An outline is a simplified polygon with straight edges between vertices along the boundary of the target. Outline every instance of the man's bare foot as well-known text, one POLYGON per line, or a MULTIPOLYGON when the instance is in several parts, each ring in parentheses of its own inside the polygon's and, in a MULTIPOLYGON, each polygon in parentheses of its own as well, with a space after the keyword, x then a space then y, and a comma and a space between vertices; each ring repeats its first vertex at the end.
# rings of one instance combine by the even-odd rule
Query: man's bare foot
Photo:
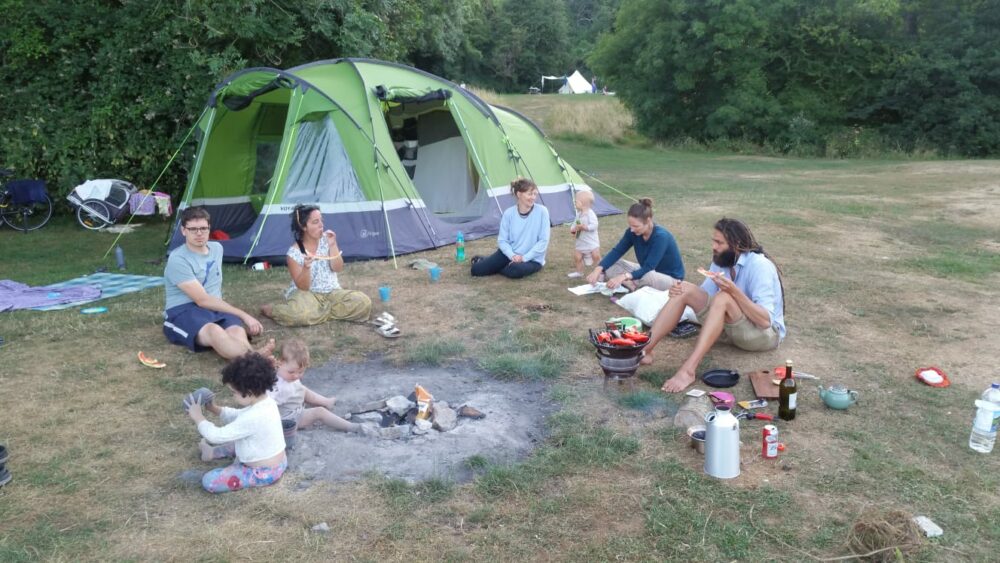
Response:
POLYGON ((198 444, 201 456, 202 461, 206 462, 211 461, 215 458, 214 453, 214 449, 215 449, 212 445, 208 444, 206 440, 202 439, 198 444))
POLYGON ((643 349, 642 355, 640 361, 640 365, 651 365, 653 362, 652 353, 643 349))
POLYGON ((695 373, 683 367, 676 372, 674 376, 665 382, 661 388, 661 390, 671 393, 675 393, 683 391, 687 387, 695 381, 695 373))
POLYGON ((268 318, 272 318, 273 306, 270 304, 265 304, 260 307, 260 311, 262 315, 268 318))

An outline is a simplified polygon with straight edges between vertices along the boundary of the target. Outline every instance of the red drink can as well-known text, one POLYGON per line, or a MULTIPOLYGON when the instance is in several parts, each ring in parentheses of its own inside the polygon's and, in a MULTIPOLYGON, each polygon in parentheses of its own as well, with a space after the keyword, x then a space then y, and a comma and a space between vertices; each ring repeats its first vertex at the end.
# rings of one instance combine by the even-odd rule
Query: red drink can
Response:
POLYGON ((762 430, 762 455, 764 459, 773 459, 777 458, 778 452, 778 429, 773 425, 765 425, 762 430))

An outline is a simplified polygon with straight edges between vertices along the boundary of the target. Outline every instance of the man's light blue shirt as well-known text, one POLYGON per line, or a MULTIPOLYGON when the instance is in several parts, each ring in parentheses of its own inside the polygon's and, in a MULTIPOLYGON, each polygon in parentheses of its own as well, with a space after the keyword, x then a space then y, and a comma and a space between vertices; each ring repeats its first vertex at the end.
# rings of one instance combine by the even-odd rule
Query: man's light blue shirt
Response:
MULTIPOLYGON (((784 338, 787 331, 784 323, 783 298, 779 276, 775 264, 761 253, 748 252, 741 253, 734 268, 735 274, 734 283, 751 301, 767 310, 770 316, 770 324, 777 331, 780 341, 784 338)), ((707 292, 710 297, 718 293, 719 287, 710 279, 706 279, 700 287, 707 292)), ((730 269, 721 267, 713 262, 710 267, 710 271, 722 273, 726 278, 730 277, 730 269)))
POLYGON ((211 240, 207 244, 207 254, 201 254, 193 252, 184 244, 177 247, 169 254, 164 274, 166 280, 165 289, 165 310, 184 304, 194 302, 177 286, 191 280, 197 280, 209 295, 222 298, 222 275, 223 249, 220 243, 211 240))

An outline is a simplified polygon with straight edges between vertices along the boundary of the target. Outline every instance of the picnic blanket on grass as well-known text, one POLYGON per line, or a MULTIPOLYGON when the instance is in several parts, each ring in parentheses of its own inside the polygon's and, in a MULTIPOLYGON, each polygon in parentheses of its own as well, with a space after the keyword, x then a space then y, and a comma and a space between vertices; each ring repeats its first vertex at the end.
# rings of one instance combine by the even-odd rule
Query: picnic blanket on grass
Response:
POLYGON ((94 285, 81 285, 61 291, 53 291, 46 287, 32 287, 25 284, 9 280, 0 280, 0 312, 44 306, 56 306, 66 303, 70 304, 97 299, 101 294, 101 287, 94 285))
MULTIPOLYGON (((164 285, 164 278, 160 276, 147 276, 111 273, 96 273, 88 276, 84 276, 37 289, 45 290, 46 294, 57 293, 61 295, 72 294, 75 288, 89 286, 98 288, 98 293, 80 300, 76 300, 69 302, 63 301, 32 306, 33 309, 42 311, 59 310, 73 307, 86 303, 109 298, 150 288, 164 285)), ((0 302, 0 310, 3 310, 2 302, 0 302)))

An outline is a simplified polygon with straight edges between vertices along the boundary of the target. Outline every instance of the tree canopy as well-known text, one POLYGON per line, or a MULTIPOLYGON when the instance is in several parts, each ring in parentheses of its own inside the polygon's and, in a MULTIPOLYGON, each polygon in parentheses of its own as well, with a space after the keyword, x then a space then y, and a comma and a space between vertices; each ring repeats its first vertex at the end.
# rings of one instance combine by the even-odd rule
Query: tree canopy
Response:
MULTIPOLYGON (((54 190, 62 194, 89 177, 120 177, 150 184, 198 117, 214 85, 232 72, 252 66, 287 68, 317 60, 345 57, 369 57, 406 63, 453 80, 506 91, 524 91, 543 74, 571 72, 573 59, 568 42, 570 22, 575 21, 562 0, 220 0, 213 2, 170 0, 154 2, 78 0, 61 4, 57 11, 45 2, 0 0, 0 80, 6 87, 0 91, 0 166, 12 167, 21 175, 46 178, 54 190)), ((190 155, 184 155, 159 187, 176 195, 182 188, 190 155)), ((618 0, 590 0, 590 6, 618 0)))
POLYGON ((1000 3, 970 0, 945 3, 923 0, 623 0, 612 32, 605 35, 591 57, 592 66, 611 83, 635 115, 641 132, 659 139, 692 138, 704 141, 733 137, 790 150, 822 151, 824 143, 840 134, 858 138, 869 130, 885 142, 906 150, 929 147, 946 154, 985 156, 1000 151, 1000 92, 998 78, 1000 3))
MULTIPOLYGON (((980 156, 1000 154, 1000 3, 987 0, 635 0, 255 0, 70 1, 53 10, 47 2, 0 0, 0 108, 0 166, 12 167, 21 175, 45 178, 61 194, 88 177, 123 177, 148 186, 192 126, 214 85, 230 73, 253 65, 287 68, 317 60, 344 57, 371 57, 406 63, 453 80, 507 92, 523 92, 544 74, 568 74, 577 68, 615 89, 635 115, 639 131, 654 138, 739 139, 791 152, 851 155, 850 148, 870 139, 903 150, 930 148, 944 154, 980 156)), ((162 190, 177 194, 183 187, 189 155, 184 154, 161 184, 162 190)))

